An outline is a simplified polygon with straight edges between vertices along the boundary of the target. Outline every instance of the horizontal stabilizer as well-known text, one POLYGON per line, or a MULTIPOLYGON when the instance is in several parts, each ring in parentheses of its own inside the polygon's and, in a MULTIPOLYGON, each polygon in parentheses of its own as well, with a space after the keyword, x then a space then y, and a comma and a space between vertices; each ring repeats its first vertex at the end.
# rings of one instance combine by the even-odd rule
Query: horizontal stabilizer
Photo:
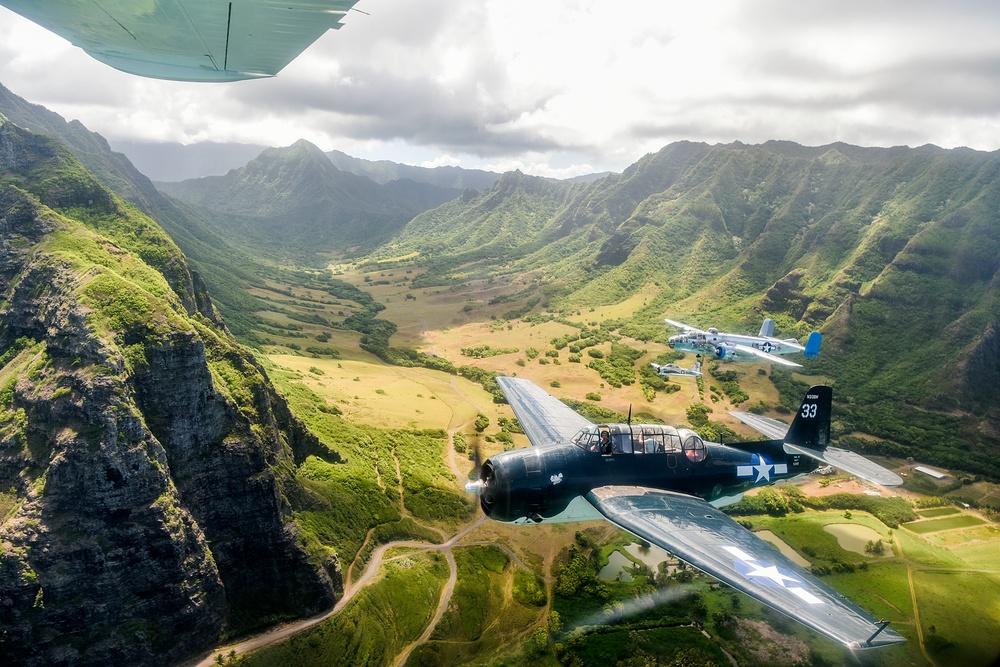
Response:
POLYGON ((786 444, 784 449, 797 453, 803 454, 850 474, 870 482, 889 487, 902 485, 903 481, 901 477, 857 453, 834 447, 828 447, 822 451, 800 446, 786 444))
POLYGON ((803 353, 806 358, 815 358, 819 354, 822 338, 822 334, 814 330, 809 336, 803 353))

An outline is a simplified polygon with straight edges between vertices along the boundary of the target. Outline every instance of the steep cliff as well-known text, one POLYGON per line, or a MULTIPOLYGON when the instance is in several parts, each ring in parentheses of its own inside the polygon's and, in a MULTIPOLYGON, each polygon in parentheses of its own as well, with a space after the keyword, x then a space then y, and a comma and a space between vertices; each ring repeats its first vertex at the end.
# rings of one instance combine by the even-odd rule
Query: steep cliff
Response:
POLYGON ((327 571, 308 562, 289 514, 288 497, 295 492, 294 456, 318 445, 288 410, 252 357, 232 342, 176 246, 155 223, 105 189, 78 161, 53 141, 0 119, 0 520, 0 652, 8 665, 170 664, 209 648, 225 633, 238 633, 278 618, 311 613, 332 604, 340 575, 334 562, 327 571))

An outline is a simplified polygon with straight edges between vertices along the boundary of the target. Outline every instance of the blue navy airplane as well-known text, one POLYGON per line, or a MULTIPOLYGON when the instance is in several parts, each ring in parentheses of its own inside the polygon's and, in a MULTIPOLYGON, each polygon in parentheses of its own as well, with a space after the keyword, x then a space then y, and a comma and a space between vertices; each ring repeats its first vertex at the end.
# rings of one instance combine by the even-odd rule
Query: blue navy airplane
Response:
POLYGON ((902 484, 900 477, 856 454, 829 447, 832 392, 826 385, 809 388, 791 426, 761 416, 734 414, 772 439, 724 445, 705 441, 691 430, 656 424, 594 424, 528 380, 500 376, 496 378, 533 447, 496 454, 482 463, 477 480, 466 485, 467 492, 478 494, 484 514, 501 522, 534 523, 604 519, 669 551, 689 563, 851 649, 880 647, 906 640, 802 568, 717 509, 740 498, 751 487, 782 481, 814 470, 821 464, 835 465, 855 475, 886 486, 902 484))

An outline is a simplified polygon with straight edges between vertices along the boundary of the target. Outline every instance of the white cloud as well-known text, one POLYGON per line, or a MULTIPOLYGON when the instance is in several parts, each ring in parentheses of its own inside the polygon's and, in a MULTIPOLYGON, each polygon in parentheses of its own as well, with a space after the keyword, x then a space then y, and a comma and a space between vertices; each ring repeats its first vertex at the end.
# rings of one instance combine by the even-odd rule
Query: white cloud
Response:
POLYGON ((587 170, 619 169, 674 140, 761 142, 778 138, 814 145, 840 141, 865 145, 925 144, 1000 150, 1000 7, 990 2, 941 3, 924 0, 815 2, 783 1, 689 3, 676 0, 484 0, 472 3, 437 0, 362 0, 339 31, 330 31, 274 79, 226 84, 188 84, 140 79, 111 70, 38 27, 0 8, 0 81, 16 93, 112 138, 191 142, 208 140, 287 145, 299 138, 370 159, 497 169, 515 168, 541 175, 572 175, 587 170))

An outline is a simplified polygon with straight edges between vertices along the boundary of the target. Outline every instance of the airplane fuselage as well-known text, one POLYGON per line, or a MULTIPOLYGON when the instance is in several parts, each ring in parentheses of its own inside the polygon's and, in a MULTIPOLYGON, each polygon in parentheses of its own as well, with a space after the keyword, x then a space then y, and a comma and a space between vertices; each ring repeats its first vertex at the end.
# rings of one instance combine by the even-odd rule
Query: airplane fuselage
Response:
POLYGON ((688 332, 672 336, 668 339, 668 345, 674 350, 717 357, 721 359, 731 357, 738 354, 734 348, 726 346, 744 345, 769 354, 781 355, 802 352, 803 348, 795 341, 783 341, 779 339, 758 337, 756 336, 719 333, 711 329, 707 332, 703 333, 688 332))
POLYGON ((480 478, 484 488, 480 494, 483 510, 491 518, 502 521, 566 521, 597 518, 592 515, 577 515, 566 510, 574 500, 601 486, 636 486, 679 492, 703 498, 718 505, 733 503, 749 488, 809 472, 818 466, 808 457, 786 453, 780 440, 728 445, 704 442, 693 432, 660 425, 596 425, 582 432, 570 443, 520 449, 496 455, 486 461, 480 478), (607 432, 610 437, 602 445, 601 432, 607 432))

